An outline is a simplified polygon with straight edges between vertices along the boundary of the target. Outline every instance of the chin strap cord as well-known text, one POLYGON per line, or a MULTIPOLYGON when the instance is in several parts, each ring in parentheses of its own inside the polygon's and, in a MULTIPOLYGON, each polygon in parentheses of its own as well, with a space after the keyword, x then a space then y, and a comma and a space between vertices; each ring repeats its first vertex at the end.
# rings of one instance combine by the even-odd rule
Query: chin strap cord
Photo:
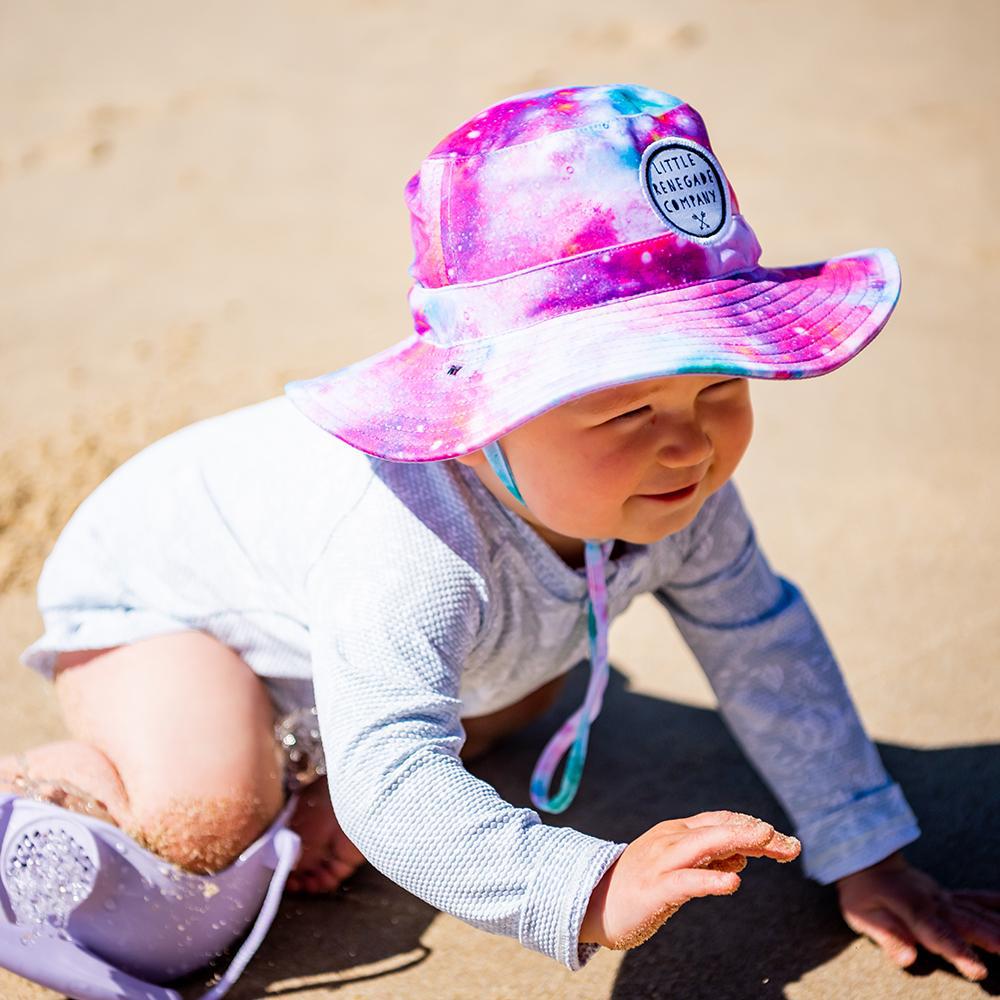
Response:
MULTIPOLYGON (((607 641, 609 620, 606 581, 606 561, 610 556, 614 541, 585 540, 585 556, 588 597, 586 610, 591 672, 583 705, 569 717, 549 741, 536 762, 531 781, 530 796, 536 808, 551 813, 561 813, 571 804, 579 788, 585 761, 591 723, 599 716, 609 676, 607 641), (551 786, 555 772, 568 752, 558 794, 551 795, 551 786)), ((501 482, 520 503, 525 504, 505 455, 497 441, 483 448, 485 456, 501 482)))

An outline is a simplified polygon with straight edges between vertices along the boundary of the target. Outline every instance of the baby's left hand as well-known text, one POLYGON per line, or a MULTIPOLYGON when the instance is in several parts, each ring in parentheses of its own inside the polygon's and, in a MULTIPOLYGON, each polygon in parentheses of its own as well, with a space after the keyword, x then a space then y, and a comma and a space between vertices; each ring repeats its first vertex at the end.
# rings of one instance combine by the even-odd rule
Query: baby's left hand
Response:
POLYGON ((868 936, 901 968, 915 962, 918 944, 948 960, 966 979, 979 980, 986 978, 987 969, 969 945, 974 945, 988 952, 1000 955, 1000 893, 983 891, 948 891, 930 876, 910 866, 900 853, 896 853, 881 862, 838 881, 837 886, 841 910, 848 925, 857 932, 868 936))

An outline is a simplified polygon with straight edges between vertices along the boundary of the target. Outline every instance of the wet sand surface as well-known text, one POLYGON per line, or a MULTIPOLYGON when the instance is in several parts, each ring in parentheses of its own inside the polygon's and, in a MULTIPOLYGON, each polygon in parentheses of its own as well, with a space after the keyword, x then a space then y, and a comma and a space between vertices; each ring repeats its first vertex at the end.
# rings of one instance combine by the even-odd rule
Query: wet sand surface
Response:
MULTIPOLYGON (((754 386, 757 435, 736 477, 773 566, 801 586, 825 627, 867 724, 926 831, 910 855, 949 884, 1000 888, 997 864, 1000 622, 997 519, 1000 339, 992 303, 1000 261, 996 59, 1000 6, 990 0, 942 5, 846 0, 835 9, 783 0, 527 4, 361 2, 66 4, 10 0, 0 8, 0 470, 0 754, 63 735, 47 686, 18 666, 16 656, 40 631, 31 593, 45 554, 76 504, 118 464, 148 442, 191 421, 276 394, 287 380, 334 369, 396 341, 411 330, 405 297, 411 248, 401 189, 425 153, 453 126, 489 103, 529 88, 635 80, 685 97, 704 115, 716 151, 771 265, 799 264, 869 246, 890 246, 900 258, 904 293, 888 329, 855 361, 823 379, 754 386)), ((752 861, 736 896, 690 903, 640 950, 601 954, 580 974, 437 912, 366 868, 333 898, 287 897, 273 930, 232 997, 679 998, 962 998, 999 992, 998 964, 985 986, 970 985, 924 955, 910 975, 898 972, 840 922, 832 891, 804 881, 798 868, 752 861)), ((626 841, 662 818, 727 807, 787 824, 714 713, 711 693, 664 611, 640 599, 612 629, 613 684, 593 741, 580 800, 559 822, 626 841)), ((472 768, 522 805, 532 764, 547 735, 581 694, 580 677, 550 716, 472 768)), ((33 999, 52 995, 0 971, 0 997, 33 999)))

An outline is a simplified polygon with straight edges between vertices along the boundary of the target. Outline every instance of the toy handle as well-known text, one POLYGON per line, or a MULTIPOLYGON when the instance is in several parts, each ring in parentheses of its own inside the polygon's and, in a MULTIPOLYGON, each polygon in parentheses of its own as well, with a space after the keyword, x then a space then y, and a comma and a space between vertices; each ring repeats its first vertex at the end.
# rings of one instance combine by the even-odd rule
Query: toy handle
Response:
POLYGON ((202 996, 200 1000, 218 1000, 225 995, 238 979, 266 936, 276 915, 287 879, 300 854, 301 839, 298 834, 286 828, 275 834, 273 845, 276 855, 276 863, 273 875, 263 902, 250 932, 236 953, 219 982, 202 996))

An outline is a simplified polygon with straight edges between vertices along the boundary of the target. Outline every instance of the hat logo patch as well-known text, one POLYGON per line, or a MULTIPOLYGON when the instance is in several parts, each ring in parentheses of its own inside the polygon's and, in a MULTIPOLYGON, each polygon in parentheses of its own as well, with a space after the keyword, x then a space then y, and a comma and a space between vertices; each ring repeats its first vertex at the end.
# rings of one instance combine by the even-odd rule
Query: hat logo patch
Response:
POLYGON ((647 198, 657 213, 669 226, 687 237, 701 241, 710 241, 722 231, 730 215, 728 188, 716 159, 707 149, 690 140, 667 138, 653 143, 645 149, 640 167, 640 180, 647 198))

